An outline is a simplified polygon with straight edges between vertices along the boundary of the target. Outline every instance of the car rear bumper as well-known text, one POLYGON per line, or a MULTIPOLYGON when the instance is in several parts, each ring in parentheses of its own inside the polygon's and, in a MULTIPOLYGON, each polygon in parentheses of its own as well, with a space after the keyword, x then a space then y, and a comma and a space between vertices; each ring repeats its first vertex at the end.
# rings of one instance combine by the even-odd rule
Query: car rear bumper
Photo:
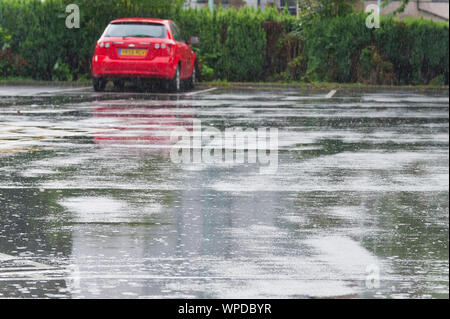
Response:
POLYGON ((176 65, 171 57, 156 57, 151 60, 136 60, 112 59, 107 56, 102 56, 96 55, 92 61, 92 72, 94 77, 125 77, 129 78, 132 77, 147 78, 168 79, 172 79, 176 70, 176 65))

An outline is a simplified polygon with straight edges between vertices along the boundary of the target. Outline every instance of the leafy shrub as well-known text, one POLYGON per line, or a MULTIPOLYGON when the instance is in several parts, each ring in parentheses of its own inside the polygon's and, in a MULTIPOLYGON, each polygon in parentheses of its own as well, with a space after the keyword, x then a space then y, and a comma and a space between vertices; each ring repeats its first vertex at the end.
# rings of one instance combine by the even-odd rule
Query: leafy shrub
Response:
POLYGON ((263 29, 266 34, 266 47, 264 67, 263 73, 265 77, 284 71, 286 67, 286 59, 282 54, 282 50, 281 45, 282 41, 285 36, 285 29, 283 23, 275 21, 265 21, 261 24, 263 29))
POLYGON ((265 50, 266 40, 265 33, 258 18, 254 14, 253 10, 247 8, 243 8, 235 13, 234 10, 230 10, 231 14, 228 18, 231 20, 227 26, 226 30, 225 39, 223 43, 222 55, 218 61, 216 66, 219 78, 234 81, 253 81, 261 78, 262 71, 265 55, 265 50))
POLYGON ((431 80, 441 75, 445 83, 448 84, 449 64, 449 30, 448 23, 437 22, 421 19, 410 19, 400 20, 390 17, 382 19, 380 28, 374 31, 375 41, 381 50, 394 65, 396 75, 400 83, 411 84, 430 83, 431 80))
POLYGON ((396 83, 396 79, 392 63, 383 59, 378 51, 375 46, 372 45, 362 49, 359 61, 358 74, 358 81, 367 84, 383 84, 392 85, 396 83))
POLYGON ((53 67, 52 80, 63 81, 72 81, 73 79, 73 75, 72 77, 71 71, 68 65, 58 60, 53 67))
POLYGON ((0 26, 0 50, 4 50, 8 48, 10 48, 12 37, 10 33, 5 30, 3 30, 0 26))
POLYGON ((355 13, 328 19, 309 19, 295 28, 294 34, 305 42, 306 50, 305 55, 308 63, 305 79, 313 81, 348 82, 362 81, 368 83, 390 84, 394 83, 407 84, 427 84, 433 81, 442 80, 441 84, 448 84, 449 62, 448 23, 435 22, 428 20, 410 18, 402 20, 390 17, 382 18, 380 29, 369 29, 365 27, 365 21, 366 15, 362 13, 355 13))
POLYGON ((289 62, 287 66, 288 73, 291 80, 297 80, 295 81, 301 80, 305 73, 307 65, 306 62, 306 58, 304 55, 300 55, 294 59, 289 62))
POLYGON ((365 25, 365 14, 352 14, 327 20, 314 20, 303 29, 303 34, 306 44, 306 53, 308 57, 308 66, 307 71, 309 78, 313 81, 350 82, 356 81, 356 75, 355 68, 362 49, 370 43, 371 37, 371 31, 365 25))
POLYGON ((18 76, 22 75, 23 68, 26 66, 26 61, 20 56, 13 52, 11 48, 12 37, 11 33, 1 28, 0 29, 0 76, 4 77, 11 76, 18 76))

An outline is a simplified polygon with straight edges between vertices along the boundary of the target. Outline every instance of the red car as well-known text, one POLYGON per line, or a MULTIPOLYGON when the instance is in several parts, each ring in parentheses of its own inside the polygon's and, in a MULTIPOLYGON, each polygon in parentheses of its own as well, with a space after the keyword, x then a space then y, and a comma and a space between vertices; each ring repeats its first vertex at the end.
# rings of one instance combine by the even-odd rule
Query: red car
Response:
POLYGON ((157 79, 166 84, 166 87, 172 91, 180 91, 182 82, 186 82, 191 89, 196 83, 196 56, 190 45, 198 44, 198 37, 193 37, 188 41, 186 41, 181 30, 173 21, 158 19, 138 18, 116 19, 110 23, 97 43, 92 61, 93 88, 97 91, 103 91, 108 80, 112 80, 116 87, 123 88, 125 80, 137 78, 152 79, 157 79))

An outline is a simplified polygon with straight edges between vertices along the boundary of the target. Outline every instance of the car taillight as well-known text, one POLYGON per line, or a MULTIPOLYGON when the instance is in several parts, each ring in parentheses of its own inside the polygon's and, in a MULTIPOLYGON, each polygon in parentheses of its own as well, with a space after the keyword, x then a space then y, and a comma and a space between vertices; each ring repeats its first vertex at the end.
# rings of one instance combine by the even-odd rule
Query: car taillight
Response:
POLYGON ((98 42, 99 47, 102 48, 109 48, 111 44, 110 42, 98 42))
POLYGON ((172 44, 162 43, 157 43, 153 44, 153 46, 156 51, 157 55, 164 56, 171 55, 172 53, 172 44))
POLYGON ((99 41, 98 43, 97 41, 96 54, 99 55, 108 55, 108 51, 107 49, 112 45, 108 42, 99 41))

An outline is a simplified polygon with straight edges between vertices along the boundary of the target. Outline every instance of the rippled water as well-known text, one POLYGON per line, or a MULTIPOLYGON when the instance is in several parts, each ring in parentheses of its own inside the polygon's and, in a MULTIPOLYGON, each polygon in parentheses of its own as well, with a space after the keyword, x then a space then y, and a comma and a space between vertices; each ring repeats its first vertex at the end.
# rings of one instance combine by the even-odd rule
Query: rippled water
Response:
POLYGON ((64 94, 48 93, 38 96, 0 97, 0 297, 96 297, 131 298, 186 297, 208 298, 323 297, 417 298, 448 297, 448 203, 449 197, 448 172, 448 95, 389 91, 378 93, 358 93, 340 90, 332 99, 325 99, 326 93, 288 90, 221 90, 195 95, 97 94, 79 91, 64 94), (194 119, 221 130, 232 127, 278 127, 279 139, 278 170, 276 174, 260 174, 257 166, 250 164, 175 164, 169 159, 172 129, 191 127, 194 119), (374 271, 379 274, 379 283, 371 280, 374 271))

